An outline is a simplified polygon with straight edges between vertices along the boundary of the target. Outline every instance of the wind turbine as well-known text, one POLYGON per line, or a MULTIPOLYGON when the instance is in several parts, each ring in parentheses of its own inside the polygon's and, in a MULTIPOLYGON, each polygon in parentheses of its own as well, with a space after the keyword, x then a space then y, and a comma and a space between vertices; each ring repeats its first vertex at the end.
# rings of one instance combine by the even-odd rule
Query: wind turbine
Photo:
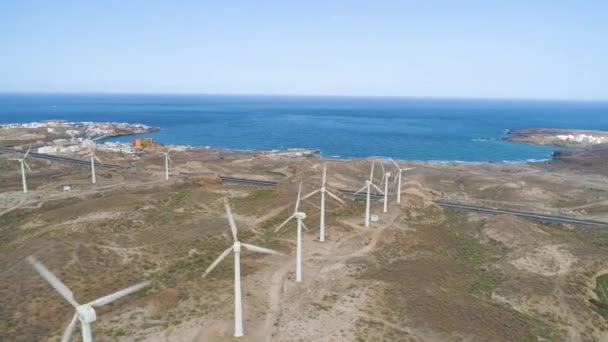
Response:
POLYGON ((412 167, 408 168, 401 168, 392 158, 391 160, 397 169, 397 178, 396 176, 394 183, 396 180, 397 184, 397 203, 400 204, 401 198, 401 192, 402 172, 405 171, 414 169, 416 169, 412 167))
POLYGON ((66 286, 40 262, 30 255, 27 259, 40 275, 65 299, 74 307, 76 311, 72 319, 64 331, 61 342, 68 342, 75 328, 76 321, 80 319, 83 339, 84 342, 92 342, 91 323, 95 321, 97 317, 94 307, 99 307, 108 304, 137 291, 149 285, 149 281, 143 282, 100 298, 86 304, 80 304, 75 301, 73 294, 70 289, 66 286))
POLYGON ((227 200, 225 200, 225 208, 234 241, 233 245, 220 254, 206 270, 203 277, 205 277, 232 251, 234 254, 234 331, 234 337, 239 337, 243 336, 242 308, 241 295, 240 262, 241 247, 244 247, 249 250, 254 252, 270 254, 279 254, 278 252, 268 249, 252 245, 239 242, 237 236, 237 228, 227 200))
POLYGON ((311 196, 312 196, 319 192, 321 193, 321 198, 320 219, 320 234, 319 241, 325 241, 325 197, 326 193, 331 197, 342 204, 345 202, 341 199, 326 187, 326 163, 323 166, 323 171, 322 184, 321 188, 314 191, 304 196, 301 200, 304 200, 311 196))
POLYGON ((390 172, 386 172, 382 162, 380 162, 381 168, 382 166, 383 176, 380 185, 381 187, 384 182, 384 198, 383 209, 383 213, 386 213, 388 209, 388 183, 390 176, 391 178, 391 174, 390 172))
POLYGON ((164 154, 165 158, 165 179, 168 180, 169 180, 169 166, 170 162, 172 165, 172 160, 169 154, 169 153, 171 149, 167 149, 165 152, 161 152, 164 154))
POLYGON ((29 155, 31 148, 30 146, 22 158, 8 159, 14 161, 19 161, 21 170, 22 179, 23 193, 27 193, 28 189, 27 188, 26 173, 25 168, 26 170, 26 167, 29 172, 33 172, 25 160, 29 155))
POLYGON ((276 228, 275 232, 277 232, 283 227, 291 220, 295 218, 297 221, 296 256, 296 282, 302 282, 302 227, 308 231, 309 231, 303 221, 306 217, 306 213, 298 211, 299 207, 302 184, 302 182, 300 182, 297 199, 294 211, 294 213, 290 216, 280 225, 276 228))
POLYGON ((375 162, 375 160, 372 164, 370 175, 369 179, 365 181, 365 185, 354 194, 356 194, 364 190, 368 191, 367 192, 366 200, 365 223, 365 227, 369 227, 370 215, 370 200, 371 188, 373 187, 377 189, 381 193, 383 193, 381 189, 373 183, 374 166, 375 162))
POLYGON ((96 184, 95 161, 96 161, 100 163, 100 164, 104 164, 103 163, 96 155, 96 143, 92 143, 89 148, 89 152, 88 156, 90 159, 91 166, 92 184, 96 184))

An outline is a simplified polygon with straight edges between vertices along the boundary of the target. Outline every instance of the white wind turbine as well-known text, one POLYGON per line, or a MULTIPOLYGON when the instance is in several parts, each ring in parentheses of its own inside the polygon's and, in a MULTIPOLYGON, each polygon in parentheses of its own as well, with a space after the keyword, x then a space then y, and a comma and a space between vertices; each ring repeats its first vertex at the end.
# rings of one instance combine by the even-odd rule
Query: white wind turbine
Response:
POLYGON ((401 168, 392 158, 391 160, 397 169, 397 178, 396 176, 394 183, 396 180, 397 184, 397 190, 396 188, 397 196, 397 203, 400 204, 401 200, 401 190, 402 176, 402 172, 414 169, 413 167, 407 168, 401 168))
POLYGON ((388 182, 391 176, 391 172, 386 172, 382 162, 380 162, 380 164, 382 168, 383 176, 380 185, 381 187, 384 183, 384 198, 383 209, 383 213, 386 213, 388 209, 388 182))
POLYGON ((52 273, 41 263, 30 255, 27 259, 41 276, 65 299, 76 309, 74 316, 64 331, 61 342, 68 342, 75 328, 76 321, 80 319, 83 339, 84 342, 92 342, 91 323, 95 321, 97 317, 94 307, 99 307, 108 304, 137 291, 149 285, 149 281, 138 284, 97 299, 86 304, 79 304, 74 298, 74 296, 70 289, 66 286, 52 273))
POLYGON ((87 155, 90 159, 91 166, 92 184, 96 184, 96 182, 95 161, 99 162, 100 164, 104 164, 103 163, 96 155, 96 150, 97 146, 96 143, 92 143, 89 147, 89 154, 87 155))
POLYGON ((29 166, 26 161, 26 159, 29 155, 31 148, 30 146, 26 152, 23 157, 24 158, 20 158, 8 159, 14 161, 19 161, 21 170, 22 179, 23 193, 27 193, 28 189, 27 190, 26 171, 26 167, 29 172, 33 172, 29 166))
POLYGON ((302 227, 308 231, 309 231, 303 221, 306 217, 306 213, 298 211, 299 207, 302 184, 300 181, 297 200, 295 207, 294 213, 290 216, 280 225, 276 228, 275 232, 277 232, 283 227, 291 220, 295 218, 297 221, 296 254, 296 282, 302 282, 302 227))
POLYGON ((304 196, 301 200, 304 200, 311 196, 312 196, 319 192, 321 193, 320 221, 320 235, 319 239, 321 242, 325 241, 325 197, 326 193, 331 197, 342 204, 345 202, 341 199, 330 190, 326 186, 326 163, 323 166, 323 171, 322 184, 321 188, 314 191, 304 196))
POLYGON ((227 200, 225 202, 225 208, 234 241, 233 245, 220 254, 206 270, 203 277, 205 277, 232 251, 234 254, 234 336, 239 337, 243 336, 242 307, 241 294, 240 259, 241 247, 244 247, 250 251, 269 254, 279 254, 278 252, 268 249, 252 245, 239 242, 237 236, 237 228, 227 200))
POLYGON ((161 152, 164 154, 165 158, 165 180, 169 180, 169 166, 170 162, 171 164, 173 163, 169 153, 171 150, 172 149, 168 149, 164 152, 161 152))
POLYGON ((369 179, 365 181, 365 185, 354 194, 356 194, 364 190, 368 191, 367 192, 366 202, 365 221, 365 227, 369 227, 370 215, 370 202, 371 188, 373 187, 377 189, 380 193, 383 193, 381 189, 373 183, 374 168, 375 160, 372 164, 370 175, 369 179))

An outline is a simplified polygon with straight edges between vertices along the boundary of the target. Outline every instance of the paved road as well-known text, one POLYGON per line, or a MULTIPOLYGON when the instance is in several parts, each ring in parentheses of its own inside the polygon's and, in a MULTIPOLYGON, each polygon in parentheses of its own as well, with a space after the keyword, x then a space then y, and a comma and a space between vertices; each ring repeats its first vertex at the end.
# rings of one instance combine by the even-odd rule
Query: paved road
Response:
POLYGON ((592 220, 578 219, 565 216, 541 214, 516 210, 492 208, 469 205, 458 203, 441 200, 434 202, 443 207, 461 210, 492 214, 507 214, 545 222, 568 224, 573 224, 589 226, 599 226, 608 227, 608 223, 599 221, 592 220))
MULTIPOLYGON (((352 197, 360 199, 366 199, 367 194, 366 191, 362 191, 358 193, 355 193, 355 191, 340 189, 337 190, 339 191, 346 196, 352 197)), ((370 199, 375 200, 379 200, 384 198, 384 195, 375 193, 371 193, 370 195, 370 199)))
POLYGON ((258 186, 275 186, 279 185, 279 182, 269 181, 260 180, 248 179, 223 176, 220 175, 219 178, 220 178, 222 182, 232 183, 236 183, 240 184, 258 186))
MULTIPOLYGON (((90 160, 82 160, 71 158, 61 157, 52 155, 30 152, 29 156, 33 158, 43 159, 47 160, 74 164, 87 167, 90 167, 90 160)), ((20 156, 22 156, 24 152, 23 151, 10 148, 2 146, 0 146, 0 154, 5 153, 14 153, 20 156)), ((111 164, 102 164, 95 161, 95 166, 99 168, 119 168, 122 166, 111 164)))
MULTIPOLYGON (((260 180, 240 178, 224 176, 219 176, 222 182, 230 183, 234 183, 247 185, 258 186, 276 186, 280 184, 280 182, 260 180)), ((355 191, 340 189, 338 191, 342 193, 343 195, 360 199, 366 199, 366 192, 361 192, 355 195, 355 191)), ((385 197, 381 194, 372 193, 369 197, 373 200, 377 200, 382 199, 385 197)))

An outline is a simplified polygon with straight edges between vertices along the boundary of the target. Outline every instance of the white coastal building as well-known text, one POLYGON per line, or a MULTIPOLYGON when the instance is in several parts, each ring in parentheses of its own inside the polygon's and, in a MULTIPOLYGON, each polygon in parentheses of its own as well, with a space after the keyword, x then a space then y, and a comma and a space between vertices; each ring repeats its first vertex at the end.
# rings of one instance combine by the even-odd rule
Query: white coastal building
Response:
POLYGON ((58 148, 55 146, 44 146, 37 148, 37 150, 38 153, 47 154, 54 154, 58 152, 58 148))
POLYGON ((598 144, 603 143, 608 141, 605 137, 596 137, 591 135, 581 134, 573 135, 569 134, 571 135, 557 135, 556 137, 561 140, 570 142, 583 143, 598 144))

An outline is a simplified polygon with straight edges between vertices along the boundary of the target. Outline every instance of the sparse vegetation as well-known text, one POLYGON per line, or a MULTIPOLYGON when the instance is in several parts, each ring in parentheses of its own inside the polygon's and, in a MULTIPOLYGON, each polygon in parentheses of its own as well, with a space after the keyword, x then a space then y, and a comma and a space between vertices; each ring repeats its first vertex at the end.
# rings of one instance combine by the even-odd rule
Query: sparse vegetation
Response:
MULTIPOLYGON (((266 320, 275 340, 297 340, 286 322, 293 319, 295 311, 320 329, 335 329, 334 339, 369 341, 420 339, 430 336, 448 340, 464 336, 483 341, 564 341, 561 331, 581 329, 581 340, 597 340, 597 332, 608 331, 608 327, 595 321, 581 328, 571 316, 586 322, 601 319, 591 308, 608 317, 608 274, 597 277, 598 300, 591 304, 579 294, 587 294, 590 274, 600 268, 608 252, 608 230, 533 223, 526 227, 538 234, 522 232, 513 242, 530 245, 514 252, 507 242, 498 242, 486 232, 500 221, 440 208, 428 201, 433 196, 473 196, 509 201, 518 199, 518 190, 513 186, 491 187, 496 183, 507 184, 508 178, 534 188, 533 200, 518 202, 519 207, 538 201, 537 207, 566 206, 603 200, 604 193, 593 190, 591 200, 584 196, 591 191, 569 192, 567 198, 557 192, 575 187, 520 173, 522 166, 504 165, 489 177, 476 176, 492 166, 442 165, 444 169, 457 168, 458 180, 440 170, 411 173, 403 206, 391 210, 369 229, 360 228, 366 201, 349 201, 342 207, 329 200, 327 223, 331 237, 323 244, 309 241, 318 234, 318 201, 303 203, 311 233, 305 233, 305 277, 314 276, 314 284, 305 291, 293 284, 294 221, 277 234, 273 230, 292 213, 296 184, 291 181, 272 189, 210 183, 197 188, 188 180, 158 186, 139 172, 115 171, 111 179, 99 179, 122 185, 99 192, 78 189, 39 206, 35 201, 0 217, 1 278, 0 340, 33 341, 57 338, 74 310, 36 276, 22 260, 34 252, 68 283, 79 300, 88 300, 145 279, 153 279, 153 285, 132 295, 130 299, 101 308, 96 332, 106 341, 150 339, 150 334, 175 334, 177 324, 203 322, 205 331, 216 329, 213 319, 230 326, 233 264, 231 255, 206 279, 201 278, 206 267, 232 242, 223 209, 222 197, 229 197, 237 219, 241 241, 285 252, 286 256, 268 256, 244 251, 242 266, 245 304, 250 328, 267 329, 260 324, 266 320), (511 260, 529 256, 537 247, 549 244, 562 246, 577 262, 570 272, 555 278, 517 270, 511 260), (392 213, 401 213, 381 234, 375 235, 392 213), (373 240, 376 246, 368 255, 357 254, 373 240), (278 297, 276 307, 267 304, 270 297, 278 297), (566 297, 555 299, 556 289, 566 297), (126 191, 125 183, 137 182, 126 191), (142 179, 148 188, 138 188, 142 179), (36 321, 22 319, 26 315, 33 317, 36 321), (269 320, 276 313, 281 319, 269 320)), ((310 166, 319 162, 301 160, 228 163, 224 160, 201 173, 211 173, 234 168, 236 173, 277 174, 267 170, 291 164, 289 172, 308 177, 310 166)), ((337 162, 330 170, 341 173, 331 181, 353 189, 355 172, 337 162)), ((297 337, 308 323, 305 319, 298 327, 297 337)), ((374 203, 374 214, 381 206, 374 203)), ((33 173, 32 182, 40 182, 33 173)))
POLYGON ((601 314, 604 318, 608 320, 608 274, 600 275, 596 280, 596 287, 595 291, 598 297, 598 300, 592 299, 590 301, 594 306, 597 312, 601 314))

